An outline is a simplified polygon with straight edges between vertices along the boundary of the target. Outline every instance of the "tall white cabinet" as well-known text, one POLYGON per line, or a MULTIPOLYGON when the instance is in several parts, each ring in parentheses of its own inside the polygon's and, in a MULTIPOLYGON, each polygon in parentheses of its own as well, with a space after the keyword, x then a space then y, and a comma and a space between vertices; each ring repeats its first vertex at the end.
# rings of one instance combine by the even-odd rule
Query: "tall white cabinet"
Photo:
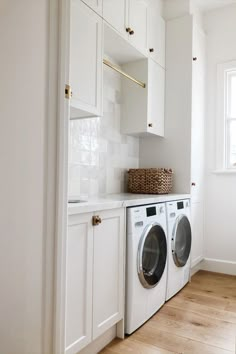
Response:
POLYGON ((205 151, 204 147, 205 107, 205 60, 206 56, 205 51, 205 35, 201 29, 195 24, 193 26, 193 54, 192 77, 192 114, 191 137, 191 187, 192 209, 192 248, 191 263, 192 267, 196 266, 203 258, 204 252, 204 171, 204 155, 205 151))
POLYGON ((140 167, 168 167, 173 168, 174 174, 174 180, 173 193, 190 193, 192 201, 192 254, 191 261, 192 267, 196 266, 202 259, 204 250, 203 227, 204 195, 204 138, 205 104, 204 100, 205 86, 204 78, 205 72, 205 34, 198 28, 192 15, 188 15, 169 20, 166 24, 166 87, 165 110, 165 139, 156 138, 150 139, 142 138, 140 145, 140 167))

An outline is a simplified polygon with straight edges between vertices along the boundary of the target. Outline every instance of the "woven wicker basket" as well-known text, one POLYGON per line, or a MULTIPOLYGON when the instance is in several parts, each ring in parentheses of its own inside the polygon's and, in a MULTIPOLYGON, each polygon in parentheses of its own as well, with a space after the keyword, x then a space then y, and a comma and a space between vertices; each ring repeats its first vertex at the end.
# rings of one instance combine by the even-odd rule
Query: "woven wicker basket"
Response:
POLYGON ((157 168, 151 168, 149 169, 130 169, 128 172, 128 191, 132 193, 155 194, 167 194, 171 191, 172 187, 173 176, 173 172, 171 169, 157 168))

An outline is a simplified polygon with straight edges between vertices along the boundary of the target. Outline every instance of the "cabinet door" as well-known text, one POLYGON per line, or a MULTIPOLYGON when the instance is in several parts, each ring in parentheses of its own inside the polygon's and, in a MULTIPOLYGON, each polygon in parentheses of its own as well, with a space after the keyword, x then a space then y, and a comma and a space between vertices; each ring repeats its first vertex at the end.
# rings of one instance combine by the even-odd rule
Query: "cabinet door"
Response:
POLYGON ((93 286, 93 339, 96 338, 116 323, 123 317, 124 309, 124 229, 124 209, 122 209, 107 211, 103 211, 98 213, 101 218, 101 224, 94 227, 94 245, 93 286))
POLYGON ((193 55, 194 59, 192 63, 192 115, 191 138, 191 191, 192 201, 199 202, 203 200, 204 194, 204 160, 205 156, 204 137, 205 115, 205 36, 195 25, 193 28, 193 55))
POLYGON ((101 115, 102 83, 102 19, 93 11, 80 0, 71 0, 71 13, 70 36, 70 83, 72 90, 71 108, 72 118, 79 117, 95 115, 101 115))
POLYGON ((193 267, 197 265, 203 258, 204 249, 203 236, 204 235, 203 228, 203 221, 204 223, 203 214, 203 203, 192 203, 191 210, 191 218, 192 236, 192 240, 191 261, 191 267, 193 267))
POLYGON ((160 136, 164 137, 164 111, 165 101, 164 103, 165 97, 165 70, 159 65, 155 62, 149 58, 148 77, 148 113, 147 132, 160 136))
POLYGON ((118 31, 127 39, 128 35, 126 31, 127 19, 127 0, 118 0, 120 1, 114 0, 103 0, 103 18, 113 27, 118 31))
POLYGON ((70 216, 69 221, 66 258, 66 324, 65 328, 66 336, 66 345, 65 352, 68 354, 75 354, 89 343, 91 342, 92 336, 92 273, 93 251, 93 239, 92 214, 82 214, 80 215, 70 216))
POLYGON ((149 10, 148 23, 148 48, 150 55, 150 57, 163 67, 165 67, 165 22, 163 18, 157 14, 157 11, 151 7, 149 10))
POLYGON ((147 48, 147 38, 148 16, 148 4, 146 0, 129 0, 129 7, 128 26, 133 32, 134 33, 129 35, 131 43, 147 56, 148 51, 147 48))
POLYGON ((97 13, 101 16, 102 16, 102 0, 81 0, 90 7, 97 13))

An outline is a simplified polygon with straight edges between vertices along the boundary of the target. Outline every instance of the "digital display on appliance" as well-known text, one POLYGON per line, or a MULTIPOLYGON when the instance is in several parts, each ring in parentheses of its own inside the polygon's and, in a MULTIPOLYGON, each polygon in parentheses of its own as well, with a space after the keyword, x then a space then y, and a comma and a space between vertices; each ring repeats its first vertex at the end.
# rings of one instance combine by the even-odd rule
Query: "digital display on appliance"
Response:
POLYGON ((146 208, 146 212, 147 216, 148 217, 156 215, 156 207, 148 207, 150 208, 146 208))
POLYGON ((177 202, 177 209, 183 209, 184 207, 184 203, 182 202, 177 202))

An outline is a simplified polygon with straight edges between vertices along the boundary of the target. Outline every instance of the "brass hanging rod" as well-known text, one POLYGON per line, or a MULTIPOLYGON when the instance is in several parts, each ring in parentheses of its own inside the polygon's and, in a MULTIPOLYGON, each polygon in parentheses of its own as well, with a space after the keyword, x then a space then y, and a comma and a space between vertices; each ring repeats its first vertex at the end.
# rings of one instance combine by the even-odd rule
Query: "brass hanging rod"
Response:
POLYGON ((128 74, 123 71, 118 67, 109 61, 105 59, 103 59, 103 63, 107 66, 111 68, 125 77, 137 84, 143 88, 147 87, 146 86, 146 84, 134 78, 128 74))

